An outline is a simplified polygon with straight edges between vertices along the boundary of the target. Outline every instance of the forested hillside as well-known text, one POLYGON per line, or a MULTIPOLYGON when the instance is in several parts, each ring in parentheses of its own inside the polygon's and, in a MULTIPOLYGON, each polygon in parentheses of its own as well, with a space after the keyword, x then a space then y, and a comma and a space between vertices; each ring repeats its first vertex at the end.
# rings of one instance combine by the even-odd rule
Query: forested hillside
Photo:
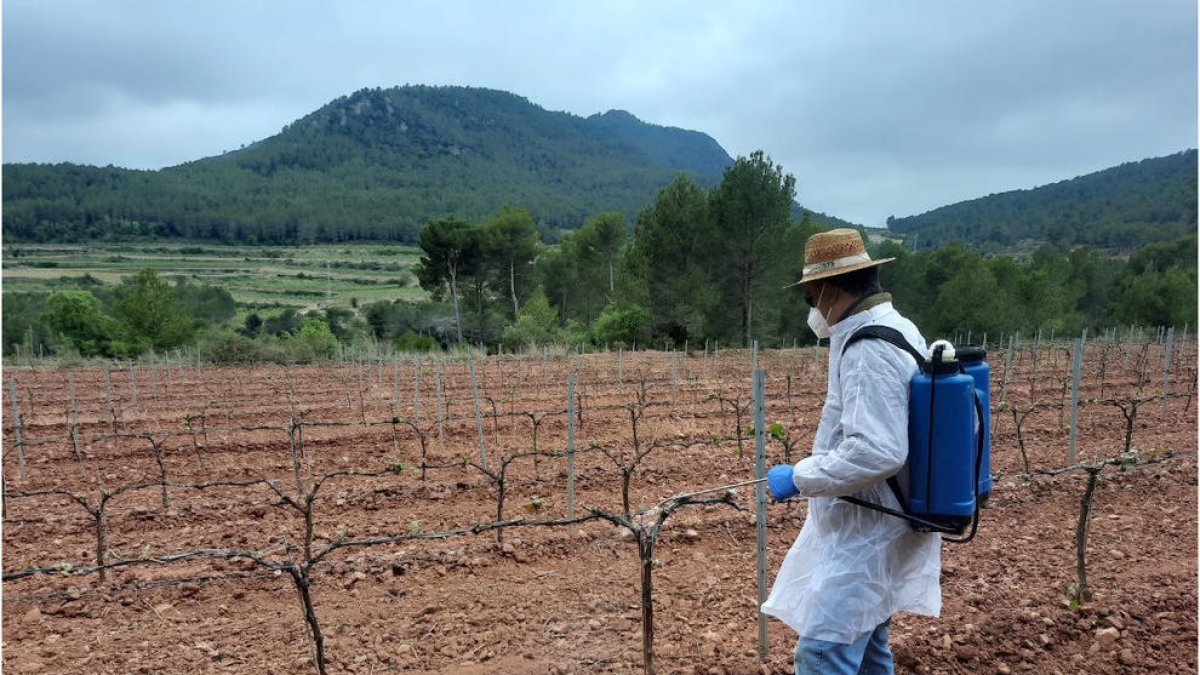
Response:
POLYGON ((987 252, 1023 243, 1049 243, 1066 246, 1087 245, 1112 250, 1129 250, 1149 243, 1171 241, 1197 230, 1197 151, 1189 150, 1168 156, 1128 163, 1091 174, 1032 189, 1006 192, 943 207, 917 216, 887 219, 892 232, 904 235, 906 245, 911 249, 914 239, 919 249, 930 250, 952 241, 961 241, 987 252))
MULTIPOLYGON (((686 177, 675 180, 638 216, 635 237, 630 238, 619 213, 598 214, 551 250, 539 243, 530 212, 507 207, 479 222, 439 217, 422 228, 419 265, 410 269, 431 298, 375 296, 368 302, 357 301, 365 287, 349 290, 351 301, 326 299, 315 307, 273 302, 237 302, 227 287, 189 280, 184 274, 159 277, 152 266, 110 283, 90 274, 63 277, 37 291, 4 290, 4 355, 131 358, 188 347, 213 362, 309 362, 333 358, 344 349, 374 349, 382 345, 404 352, 439 350, 470 342, 491 349, 596 348, 642 345, 741 346, 750 338, 767 347, 814 343, 800 289, 780 289, 801 274, 799 250, 816 225, 783 218, 793 181, 760 155, 739 159, 716 189, 707 192, 686 177), (763 225, 753 232, 729 225, 747 222, 748 215, 763 225), (738 204, 757 204, 750 213, 738 204)), ((929 336, 997 341, 1001 335, 1077 336, 1086 327, 1092 335, 1174 326, 1186 332, 1197 325, 1196 235, 1148 246, 1126 259, 1084 247, 1066 253, 1045 245, 1027 261, 982 255, 955 243, 932 252, 911 252, 890 241, 879 244, 871 254, 898 258, 880 271, 899 308, 929 336)), ((237 262, 246 253, 280 257, 288 250, 271 247, 182 247, 237 262)), ((370 258, 391 247, 316 246, 343 256, 370 258)), ((131 255, 156 249, 129 245, 131 255)))
MULTIPOLYGON (((710 137, 702 133, 647 124, 620 110, 585 118, 545 110, 512 93, 475 88, 410 86, 360 91, 338 99, 285 127, 279 134, 230 153, 156 171, 136 171, 106 166, 11 164, 3 166, 4 236, 24 241, 72 241, 153 236, 246 243, 292 243, 370 239, 415 242, 420 226, 432 218, 451 214, 477 220, 509 203, 530 208, 545 238, 557 239, 557 231, 577 228, 591 213, 619 211, 631 218, 655 197, 657 190, 681 174, 712 187, 733 159, 710 137)), ((843 222, 815 213, 815 220, 833 226, 843 222)))
MULTIPOLYGON (((348 307, 332 299, 329 267, 325 271, 324 293, 310 289, 299 305, 264 302, 237 305, 228 289, 190 282, 184 273, 163 280, 152 266, 112 283, 90 275, 64 277, 46 289, 21 292, 4 289, 4 354, 129 358, 191 346, 214 362, 304 362, 333 358, 344 346, 374 348, 382 344, 401 351, 438 350, 466 344, 509 349, 714 345, 734 346, 812 344, 801 288, 783 289, 802 275, 804 241, 821 227, 811 218, 792 218, 796 179, 759 151, 735 161, 711 189, 681 175, 664 187, 637 216, 632 236, 621 212, 598 212, 552 247, 540 241, 534 216, 527 208, 505 206, 481 219, 434 217, 421 228, 418 251, 403 254, 377 245, 390 260, 419 256, 417 264, 388 270, 389 291, 356 301, 368 288, 353 291, 348 307), (409 273, 428 295, 416 299, 399 291, 410 284, 409 273)), ((1147 245, 1129 257, 1086 247, 1041 246, 1028 257, 988 256, 958 244, 915 253, 891 240, 873 244, 872 256, 897 258, 879 270, 884 287, 893 292, 896 305, 930 336, 1079 335, 1085 327, 1094 335, 1137 326, 1194 328, 1197 324, 1197 237, 1194 233, 1176 240, 1147 245)), ((234 264, 226 273, 241 275, 259 251, 267 260, 285 255, 264 246, 230 248, 188 245, 194 254, 234 264)), ((8 247, 6 262, 25 259, 20 244, 8 247)), ((289 277, 279 269, 262 269, 262 277, 289 277)), ((345 246, 340 255, 367 258, 345 246)), ((134 257, 108 256, 123 264, 134 257)))

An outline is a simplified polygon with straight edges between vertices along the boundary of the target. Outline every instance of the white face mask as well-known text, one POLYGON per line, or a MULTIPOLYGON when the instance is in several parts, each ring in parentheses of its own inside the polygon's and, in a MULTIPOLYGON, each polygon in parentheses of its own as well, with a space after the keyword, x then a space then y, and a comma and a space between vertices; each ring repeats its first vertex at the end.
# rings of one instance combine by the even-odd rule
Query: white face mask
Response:
POLYGON ((825 318, 816 307, 812 307, 809 312, 807 320, 808 325, 818 339, 828 339, 831 335, 831 330, 829 324, 825 318))
POLYGON ((810 309, 807 319, 808 325, 818 339, 828 339, 831 335, 831 329, 825 316, 818 310, 818 306, 824 294, 825 286, 823 285, 817 300, 810 309))

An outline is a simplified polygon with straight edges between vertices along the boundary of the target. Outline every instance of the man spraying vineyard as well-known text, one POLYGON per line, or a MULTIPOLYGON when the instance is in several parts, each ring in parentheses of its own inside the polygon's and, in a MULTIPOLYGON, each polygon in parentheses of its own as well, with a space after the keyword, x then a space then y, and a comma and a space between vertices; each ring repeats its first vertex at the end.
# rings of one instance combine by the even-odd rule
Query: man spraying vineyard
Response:
POLYGON ((800 282, 810 309, 808 324, 819 338, 829 338, 828 391, 810 456, 795 464, 772 467, 768 481, 774 498, 808 497, 808 517, 785 558, 762 612, 777 617, 799 633, 794 663, 797 674, 892 674, 893 660, 887 637, 890 618, 900 610, 934 617, 940 615, 940 534, 915 532, 906 521, 838 498, 853 497, 897 510, 902 507, 886 480, 895 475, 902 491, 907 490, 907 471, 902 471, 908 458, 909 382, 919 369, 913 356, 882 340, 856 340, 847 345, 848 337, 866 324, 895 328, 920 353, 928 355, 926 342, 914 324, 898 313, 878 282, 878 266, 894 259, 871 260, 856 230, 836 229, 811 236, 805 244, 805 264, 800 282))

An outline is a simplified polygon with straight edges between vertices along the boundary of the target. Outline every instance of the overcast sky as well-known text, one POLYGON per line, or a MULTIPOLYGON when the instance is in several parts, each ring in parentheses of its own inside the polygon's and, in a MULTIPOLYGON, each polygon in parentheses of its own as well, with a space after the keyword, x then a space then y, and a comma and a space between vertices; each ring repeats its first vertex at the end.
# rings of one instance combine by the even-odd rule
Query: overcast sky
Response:
POLYGON ((184 0, 3 0, 3 162, 70 162, 154 169, 220 153, 263 138, 335 98, 365 87, 411 84, 468 85, 510 90, 549 110, 585 115, 621 108, 648 122, 704 131, 735 157, 761 148, 798 180, 798 202, 866 226, 995 192, 1044 184, 1134 160, 1176 152, 1197 146, 1197 4, 1195 0, 1005 0, 998 2, 853 0, 548 2, 435 0, 427 2, 184 0))

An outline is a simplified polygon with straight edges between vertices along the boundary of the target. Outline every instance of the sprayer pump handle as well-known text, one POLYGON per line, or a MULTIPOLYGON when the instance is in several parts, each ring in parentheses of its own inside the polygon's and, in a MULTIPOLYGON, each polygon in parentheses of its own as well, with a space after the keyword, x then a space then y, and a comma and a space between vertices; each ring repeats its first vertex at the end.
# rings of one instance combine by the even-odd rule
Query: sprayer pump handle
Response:
POLYGON ((957 361, 957 356, 954 346, 948 340, 940 339, 931 344, 931 361, 945 363, 957 361))

